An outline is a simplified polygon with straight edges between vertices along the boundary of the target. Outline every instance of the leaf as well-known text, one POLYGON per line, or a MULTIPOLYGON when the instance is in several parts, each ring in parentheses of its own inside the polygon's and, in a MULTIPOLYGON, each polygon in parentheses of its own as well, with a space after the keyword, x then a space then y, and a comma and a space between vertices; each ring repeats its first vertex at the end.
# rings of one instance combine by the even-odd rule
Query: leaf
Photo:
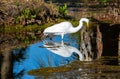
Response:
POLYGON ((33 19, 36 18, 36 15, 31 15, 32 20, 33 19))

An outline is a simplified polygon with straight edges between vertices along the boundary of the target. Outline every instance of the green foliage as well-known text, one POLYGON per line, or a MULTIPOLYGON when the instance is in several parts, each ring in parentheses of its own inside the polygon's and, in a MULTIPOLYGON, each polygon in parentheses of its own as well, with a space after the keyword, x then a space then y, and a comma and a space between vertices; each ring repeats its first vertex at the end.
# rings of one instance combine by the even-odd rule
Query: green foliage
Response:
POLYGON ((64 6, 59 6, 59 12, 61 17, 66 17, 67 15, 67 11, 68 13, 67 8, 67 4, 64 4, 64 6))
POLYGON ((23 40, 25 44, 26 42, 26 44, 30 43, 30 41, 28 37, 24 37, 26 38, 23 40))
POLYGON ((18 24, 21 20, 22 19, 27 20, 25 21, 29 20, 34 19, 36 18, 36 14, 35 13, 31 13, 33 12, 28 8, 25 9, 20 12, 20 15, 16 17, 16 21, 18 24))
POLYGON ((105 6, 106 4, 108 1, 109 0, 100 0, 105 6))
POLYGON ((107 0, 101 0, 101 2, 105 3, 109 1, 107 0))
POLYGON ((18 16, 16 18, 16 22, 19 23, 20 22, 20 18, 22 17, 18 16))
POLYGON ((37 37, 36 36, 32 36, 33 41, 34 40, 37 40, 37 37))
POLYGON ((27 8, 26 9, 21 12, 21 14, 25 17, 23 18, 28 19, 31 14, 30 10, 31 9, 27 8))
POLYGON ((24 9, 21 13, 22 17, 23 15, 25 19, 32 19, 36 18, 36 14, 32 14, 32 11, 28 8, 24 9))
POLYGON ((32 20, 33 19, 36 18, 36 13, 35 15, 31 15, 32 20))

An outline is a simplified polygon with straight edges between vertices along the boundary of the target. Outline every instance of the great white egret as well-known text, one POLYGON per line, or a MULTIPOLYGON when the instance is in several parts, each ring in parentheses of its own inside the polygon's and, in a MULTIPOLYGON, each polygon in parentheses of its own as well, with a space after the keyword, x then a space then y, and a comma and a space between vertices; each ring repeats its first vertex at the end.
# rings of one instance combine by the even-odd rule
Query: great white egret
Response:
POLYGON ((45 29, 43 33, 45 34, 43 35, 50 35, 48 34, 57 35, 61 35, 62 39, 64 38, 64 34, 74 33, 78 31, 82 28, 83 24, 83 22, 86 22, 88 26, 89 19, 85 18, 81 18, 79 22, 79 25, 77 27, 73 27, 73 25, 69 22, 68 21, 59 23, 45 29))

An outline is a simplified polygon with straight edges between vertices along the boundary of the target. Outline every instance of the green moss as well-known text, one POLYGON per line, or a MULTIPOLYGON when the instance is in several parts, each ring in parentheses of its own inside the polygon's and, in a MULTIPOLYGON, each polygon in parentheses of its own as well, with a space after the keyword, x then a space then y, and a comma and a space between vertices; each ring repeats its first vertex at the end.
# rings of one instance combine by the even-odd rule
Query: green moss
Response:
POLYGON ((32 70, 28 72, 29 74, 34 75, 42 75, 47 76, 51 74, 51 73, 55 73, 66 72, 73 70, 73 68, 72 67, 68 67, 63 66, 59 67, 52 67, 42 68, 38 70, 32 70))
MULTIPOLYGON (((70 63, 70 64, 63 66, 55 67, 51 67, 43 68, 35 70, 32 70, 28 72, 30 75, 41 76, 49 76, 53 74, 54 73, 56 73, 56 75, 60 73, 62 74, 60 75, 64 75, 65 72, 72 72, 70 71, 77 73, 81 73, 79 72, 83 73, 84 72, 89 74, 87 74, 88 78, 90 77, 94 77, 101 76, 99 75, 106 77, 107 79, 109 75, 110 76, 112 73, 113 75, 116 74, 118 72, 120 72, 120 66, 118 65, 109 65, 103 64, 103 61, 97 60, 98 61, 94 60, 96 61, 81 61, 83 62, 79 61, 75 61, 70 63), (91 72, 92 73, 89 73, 89 69, 91 72), (80 72, 79 69, 82 69, 80 72), (96 72, 94 72, 95 69, 96 72), (87 68, 87 72, 86 70, 87 68), (91 71, 92 69, 93 71, 91 71), (77 70, 79 71, 76 71, 77 70)), ((112 58, 110 57, 106 57, 108 58, 106 59, 112 58)), ((113 58, 119 58, 117 57, 112 57, 113 58)), ((106 58, 105 56, 104 58, 106 58)))
POLYGON ((101 22, 104 23, 112 24, 114 22, 111 20, 105 20, 101 22))
MULTIPOLYGON (((47 24, 40 25, 36 25, 38 24, 24 26, 20 25, 10 26, 4 27, 4 30, 0 29, 1 31, 0 32, 5 32, 7 34, 12 33, 16 33, 17 35, 17 33, 29 31, 30 32, 41 30, 43 30, 48 27, 61 22, 64 21, 65 21, 65 19, 61 19, 60 18, 56 19, 56 21, 45 23, 47 24)), ((78 25, 78 21, 73 20, 75 21, 71 20, 68 20, 74 25, 72 26, 77 26, 78 25)))

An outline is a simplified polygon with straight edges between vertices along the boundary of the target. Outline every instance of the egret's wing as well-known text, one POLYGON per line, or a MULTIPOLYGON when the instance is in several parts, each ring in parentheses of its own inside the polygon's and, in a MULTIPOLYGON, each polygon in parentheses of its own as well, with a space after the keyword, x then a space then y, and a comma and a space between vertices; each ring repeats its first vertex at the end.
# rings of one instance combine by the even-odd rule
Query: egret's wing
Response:
POLYGON ((61 23, 53 25, 53 26, 46 28, 44 32, 47 33, 56 33, 54 32, 58 33, 65 32, 73 25, 69 22, 61 22, 61 23))

